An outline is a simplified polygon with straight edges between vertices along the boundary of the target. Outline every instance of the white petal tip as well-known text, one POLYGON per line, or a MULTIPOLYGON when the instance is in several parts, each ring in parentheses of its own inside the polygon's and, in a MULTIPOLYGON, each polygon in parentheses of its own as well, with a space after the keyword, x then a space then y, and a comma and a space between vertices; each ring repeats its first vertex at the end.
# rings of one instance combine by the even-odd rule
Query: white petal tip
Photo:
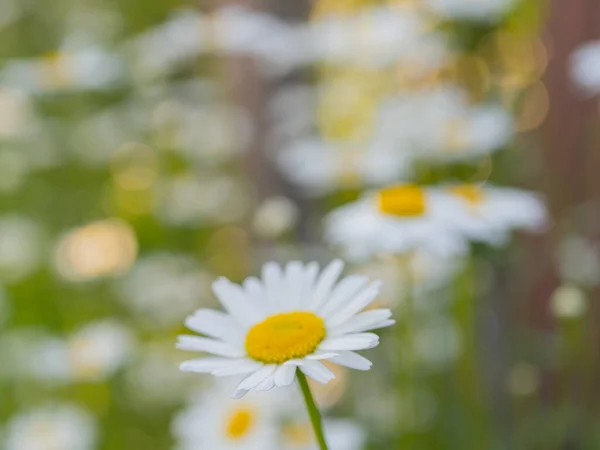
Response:
POLYGON ((248 390, 236 390, 232 395, 232 399, 240 399, 244 397, 248 392, 248 390))
POLYGON ((180 364, 179 369, 180 371, 185 372, 194 372, 193 368, 186 362, 184 362, 180 364))

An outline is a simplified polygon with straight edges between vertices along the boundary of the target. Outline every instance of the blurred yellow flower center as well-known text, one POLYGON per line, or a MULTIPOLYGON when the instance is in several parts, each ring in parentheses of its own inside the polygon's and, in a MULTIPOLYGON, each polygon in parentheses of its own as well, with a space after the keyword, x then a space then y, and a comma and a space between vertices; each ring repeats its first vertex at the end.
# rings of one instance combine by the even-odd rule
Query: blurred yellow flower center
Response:
POLYGON ((290 424, 283 427, 282 433, 284 442, 289 445, 300 446, 307 446, 313 443, 313 437, 312 430, 310 424, 290 424))
POLYGON ((243 438, 250 430, 255 420, 254 413, 253 411, 247 408, 241 408, 234 411, 229 418, 226 425, 226 433, 229 438, 235 440, 243 438))
POLYGON ((405 217, 419 216, 425 213, 426 207, 426 197, 424 189, 415 185, 403 185, 399 186, 395 186, 380 190, 377 197, 378 207, 381 212, 387 214, 405 217))
POLYGON ((248 355, 255 360, 270 364, 280 364, 292 359, 304 357, 314 352, 326 335, 326 329, 323 319, 310 312, 293 312, 274 315, 255 325, 250 329, 246 337, 245 345, 248 355))
POLYGON ((484 192, 479 186, 466 184, 464 185, 454 186, 450 188, 450 192, 455 195, 460 197, 465 200, 472 205, 477 205, 483 202, 484 196, 484 192))

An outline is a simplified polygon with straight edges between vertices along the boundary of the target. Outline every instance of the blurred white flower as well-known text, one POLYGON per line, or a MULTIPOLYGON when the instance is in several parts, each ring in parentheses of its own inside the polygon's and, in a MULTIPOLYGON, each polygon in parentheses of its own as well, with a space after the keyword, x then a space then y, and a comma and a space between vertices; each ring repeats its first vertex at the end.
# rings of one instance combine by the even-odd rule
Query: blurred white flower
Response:
POLYGON ((0 217, 0 279, 9 282, 17 281, 31 274, 40 264, 44 251, 44 239, 42 230, 37 223, 30 219, 16 215, 5 215, 0 217))
POLYGON ((564 285, 557 288, 552 295, 550 299, 550 309, 554 316, 560 319, 575 319, 583 315, 588 310, 588 302, 585 293, 579 288, 575 286, 564 285))
POLYGON ((232 222, 239 219, 246 213, 249 202, 247 192, 239 181, 232 177, 224 176, 214 176, 204 177, 191 174, 184 174, 163 181, 159 187, 159 203, 156 213, 161 221, 169 225, 193 227, 200 225, 209 225, 232 222))
POLYGON ((421 249, 412 252, 400 257, 391 257, 370 261, 357 268, 357 273, 364 274, 372 278, 382 280, 383 284, 380 301, 393 308, 409 295, 420 298, 428 297, 433 292, 449 286, 453 278, 463 265, 461 255, 445 256, 436 255, 421 249))
MULTIPOLYGON (((350 420, 332 419, 325 419, 323 424, 325 439, 330 450, 360 450, 364 448, 366 437, 365 433, 357 423, 350 420)), ((301 420, 296 419, 288 422, 283 425, 281 433, 281 450, 318 450, 318 446, 315 441, 314 432, 310 423, 307 419, 301 420)))
POLYGON ((582 236, 572 235, 567 235, 560 240, 556 257, 556 262, 561 279, 586 287, 594 287, 600 284, 600 247, 593 241, 582 236))
POLYGON ((216 383, 195 399, 190 405, 176 416, 172 424, 172 432, 176 440, 176 450, 195 450, 202 448, 220 450, 240 449, 249 450, 280 450, 277 443, 278 437, 277 420, 279 411, 275 408, 278 395, 261 393, 252 393, 241 400, 230 399, 230 394, 234 386, 228 383, 216 383))
POLYGON ((108 219, 89 224, 85 226, 71 230, 60 238, 55 249, 54 261, 56 269, 61 276, 70 281, 77 282, 92 280, 103 277, 120 275, 126 273, 134 263, 137 255, 137 242, 135 233, 132 227, 127 223, 117 219, 108 219))
POLYGON ((570 64, 571 76, 576 85, 589 95, 595 95, 600 93, 600 40, 589 42, 581 46, 572 54, 570 64))
POLYGON ((511 367, 508 373, 506 381, 506 387, 509 393, 520 396, 525 396, 533 394, 537 391, 541 384, 541 377, 540 370, 534 365, 527 363, 519 363, 511 367))
POLYGON ((10 418, 5 429, 5 436, 3 448, 7 450, 91 450, 96 448, 97 433, 95 419, 86 411, 76 406, 68 404, 52 404, 19 413, 10 418))
POLYGON ((241 109, 227 105, 214 103, 209 106, 203 106, 196 104, 200 102, 205 103, 206 99, 199 99, 196 103, 182 100, 177 102, 171 98, 169 100, 159 101, 151 112, 150 122, 151 132, 156 140, 164 147, 172 148, 191 162, 197 164, 217 164, 229 161, 247 147, 253 133, 251 120, 246 112, 241 109), (235 129, 235 133, 230 132, 235 129))
POLYGON ((256 58, 261 62, 260 68, 266 71, 266 75, 282 75, 304 62, 307 58, 306 52, 307 48, 302 27, 288 24, 271 14, 254 11, 241 7, 229 7, 221 8, 210 16, 212 50, 216 52, 231 55, 244 55, 256 58))
POLYGON ((68 363, 71 377, 76 380, 97 381, 111 376, 124 365, 131 355, 134 345, 134 338, 131 330, 121 323, 113 319, 104 319, 85 325, 69 337, 66 342, 68 363))
POLYGON ((113 107, 97 110, 91 115, 74 122, 69 131, 70 149, 77 158, 89 166, 103 166, 107 164, 118 148, 129 142, 138 141, 141 128, 138 123, 144 117, 134 104, 125 103, 113 107))
POLYGON ((209 296, 210 282, 208 274, 201 269, 193 258, 188 256, 163 253, 158 253, 146 257, 138 261, 129 274, 117 284, 120 297, 138 316, 139 320, 148 322, 154 326, 163 327, 172 326, 180 322, 182 316, 201 305, 204 299, 209 296))
POLYGON ((414 185, 396 185, 364 196, 357 201, 343 206, 330 213, 326 218, 325 238, 331 243, 340 247, 347 256, 356 260, 365 260, 376 254, 403 254, 418 250, 425 250, 435 255, 450 256, 464 253, 467 247, 464 237, 450 226, 449 218, 456 213, 441 193, 414 185))
POLYGON ((291 230, 299 218, 299 210, 297 205, 287 197, 280 196, 278 197, 270 197, 265 200, 259 205, 254 214, 253 223, 253 229, 259 236, 269 238, 276 238, 291 230))
POLYGON ((288 147, 280 150, 278 161, 283 172, 290 180, 304 188, 308 195, 321 195, 344 188, 360 188, 366 186, 379 186, 397 180, 406 179, 411 170, 412 156, 382 142, 352 143, 335 144, 315 139, 307 139, 295 142, 288 147))
POLYGON ((200 309, 186 319, 186 327, 210 337, 179 335, 177 347, 183 350, 206 353, 216 356, 185 361, 180 367, 185 372, 209 373, 215 376, 246 375, 233 393, 233 398, 241 398, 251 390, 266 391, 291 385, 296 379, 297 371, 324 385, 335 378, 335 374, 324 365, 323 360, 358 370, 370 370, 372 362, 355 352, 376 347, 380 337, 367 331, 392 326, 391 312, 386 309, 375 309, 362 312, 379 294, 380 282, 370 283, 366 277, 355 275, 337 281, 343 269, 343 262, 337 260, 327 265, 319 275, 319 264, 291 261, 283 268, 275 263, 266 263, 263 267, 262 281, 252 277, 247 278, 241 286, 232 283, 224 277, 213 282, 213 291, 228 313, 207 309, 200 309))
POLYGON ((126 366, 125 378, 127 386, 127 393, 128 401, 133 407, 143 411, 150 407, 174 406, 189 398, 190 393, 198 389, 198 378, 180 371, 177 366, 181 363, 183 359, 178 351, 174 349, 171 342, 150 342, 138 348, 130 363, 126 366))
POLYGON ((331 61, 362 66, 381 67, 397 63, 402 64, 403 60, 415 62, 418 58, 422 59, 422 64, 414 64, 419 68, 426 67, 430 70, 438 68, 444 63, 448 55, 445 40, 428 26, 427 19, 415 9, 397 7, 382 7, 364 8, 354 15, 340 16, 332 15, 314 20, 309 27, 313 59, 319 61, 331 61), (433 44, 438 46, 435 52, 427 47, 433 44), (435 57, 427 62, 423 57, 435 57), (424 54, 420 54, 422 49, 428 49, 424 54))
POLYGON ((0 140, 19 138, 24 134, 31 125, 34 118, 31 101, 27 93, 21 90, 2 87, 0 90, 0 140))
POLYGON ((499 149, 514 136, 513 120, 509 112, 497 105, 487 104, 475 106, 469 105, 465 92, 453 85, 443 85, 389 97, 381 104, 375 134, 398 150, 410 151, 414 157, 436 162, 440 162, 481 157, 499 149))
MULTIPOLYGON (((216 378, 202 393, 195 395, 184 410, 179 413, 172 422, 171 430, 176 440, 176 450, 194 450, 198 448, 208 448, 221 450, 234 449, 289 450, 316 450, 317 446, 314 433, 297 386, 289 387, 276 393, 250 393, 241 400, 228 398, 235 384, 216 378)), ((366 436, 363 430, 354 422, 348 420, 326 419, 323 424, 328 445, 331 450, 359 450, 363 448, 366 436)))
POLYGON ((424 0, 425 5, 441 15, 453 19, 462 19, 475 20, 485 22, 491 22, 495 21, 505 14, 507 11, 515 5, 516 0, 424 0))
POLYGON ((123 32, 123 17, 120 10, 112 5, 108 4, 98 4, 94 5, 86 4, 75 4, 67 11, 66 24, 65 40, 67 44, 65 46, 69 47, 78 46, 79 48, 97 45, 100 43, 109 43, 119 38, 118 34, 123 32))
POLYGON ((79 49, 61 49, 56 52, 37 58, 19 60, 15 59, 9 61, 0 73, 0 80, 7 86, 33 93, 43 93, 64 90, 100 90, 113 88, 122 82, 123 74, 122 60, 117 56, 97 47, 90 47, 79 49))
POLYGON ((68 337, 56 337, 37 329, 20 328, 5 334, 0 341, 0 354, 7 363, 4 375, 8 377, 24 377, 52 384, 79 382, 101 381, 111 376, 127 362, 136 343, 131 330, 115 319, 103 319, 84 325, 68 337))
POLYGON ((50 336, 47 332, 34 328, 21 327, 4 331, 0 336, 0 356, 3 362, 0 366, 0 377, 11 379, 19 378, 28 380, 33 379, 50 383, 63 383, 69 379, 69 372, 66 355, 66 348, 64 340, 50 336))
POLYGON ((442 188, 448 197, 446 200, 447 206, 453 209, 455 213, 448 216, 448 224, 470 240, 490 243, 496 245, 504 244, 508 241, 511 231, 516 230, 542 231, 548 224, 548 214, 544 203, 539 195, 529 192, 516 189, 482 185, 461 184, 463 185, 450 185, 442 188))
POLYGON ((152 79, 165 76, 184 64, 193 61, 196 56, 206 49, 206 26, 201 15, 192 9, 182 9, 174 13, 167 21, 130 41, 125 46, 124 53, 129 55, 135 79, 152 79))

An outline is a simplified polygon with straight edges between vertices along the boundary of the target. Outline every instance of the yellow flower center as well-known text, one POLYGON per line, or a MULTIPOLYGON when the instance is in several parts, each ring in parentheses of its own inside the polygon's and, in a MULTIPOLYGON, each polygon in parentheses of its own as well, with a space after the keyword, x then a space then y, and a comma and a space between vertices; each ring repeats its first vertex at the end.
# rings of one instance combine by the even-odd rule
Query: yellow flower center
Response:
POLYGON ((424 189, 415 185, 403 185, 399 186, 393 186, 379 191, 377 198, 378 207, 381 212, 392 215, 404 217, 411 217, 423 215, 426 210, 426 197, 424 189))
POLYGON ((292 424, 284 425, 282 432, 284 441, 287 445, 300 446, 304 447, 309 445, 313 443, 313 437, 312 430, 310 424, 292 424))
POLYGON ((243 438, 250 431, 255 420, 254 412, 248 408, 241 408, 233 411, 228 420, 226 426, 226 433, 229 438, 233 440, 237 440, 243 438))
POLYGON ((484 199, 484 191, 479 186, 466 184, 464 185, 460 185, 449 188, 450 192, 466 201, 471 205, 475 206, 482 203, 484 199))
POLYGON ((292 312, 274 315, 255 325, 250 329, 246 337, 245 346, 248 355, 255 360, 270 364, 280 364, 292 359, 301 358, 313 353, 326 335, 326 330, 324 322, 321 318, 310 312, 292 312))

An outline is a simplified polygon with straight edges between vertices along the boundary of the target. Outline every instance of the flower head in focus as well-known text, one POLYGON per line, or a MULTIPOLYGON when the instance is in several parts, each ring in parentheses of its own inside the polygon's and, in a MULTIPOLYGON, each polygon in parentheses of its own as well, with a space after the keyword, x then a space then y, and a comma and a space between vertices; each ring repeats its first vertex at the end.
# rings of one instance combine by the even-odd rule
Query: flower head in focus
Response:
POLYGON ((254 277, 247 278, 241 286, 222 278, 213 283, 213 290, 227 312, 200 309, 186 319, 187 327, 207 337, 180 335, 177 346, 183 350, 205 352, 215 356, 183 362, 180 370, 224 376, 246 375, 234 391, 234 398, 243 397, 249 390, 267 391, 275 387, 288 386, 294 382, 297 368, 313 380, 324 384, 336 377, 321 361, 326 360, 348 367, 360 370, 370 370, 371 362, 354 351, 377 347, 379 339, 377 335, 366 331, 393 325, 389 309, 378 309, 362 312, 379 294, 380 282, 371 282, 364 276, 349 276, 337 282, 343 268, 343 262, 335 260, 319 273, 319 264, 291 261, 283 268, 274 262, 263 265, 262 280, 254 277))

